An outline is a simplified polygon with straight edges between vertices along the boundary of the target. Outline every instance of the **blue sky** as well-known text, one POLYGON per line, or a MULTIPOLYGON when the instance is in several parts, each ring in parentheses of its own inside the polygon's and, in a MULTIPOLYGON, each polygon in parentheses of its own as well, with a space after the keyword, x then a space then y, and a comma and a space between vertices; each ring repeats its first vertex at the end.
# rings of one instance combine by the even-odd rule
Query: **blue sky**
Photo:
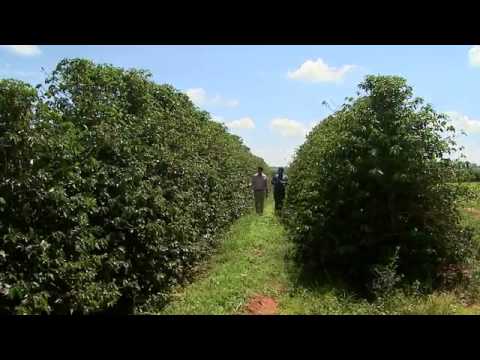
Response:
POLYGON ((0 46, 0 78, 15 78, 35 84, 41 83, 45 76, 41 67, 49 73, 62 58, 80 57, 127 68, 142 68, 151 71, 154 82, 170 84, 187 93, 198 106, 210 112, 215 119, 226 124, 231 132, 241 136, 253 152, 263 157, 272 165, 284 165, 290 161, 296 147, 301 144, 310 128, 331 112, 321 101, 328 101, 332 108, 339 107, 347 96, 354 96, 358 83, 368 74, 401 75, 413 86, 415 95, 422 97, 438 111, 449 113, 453 125, 469 134, 459 138, 468 160, 480 163, 480 46, 342 46, 95 46, 49 46, 23 45, 19 46, 0 46))

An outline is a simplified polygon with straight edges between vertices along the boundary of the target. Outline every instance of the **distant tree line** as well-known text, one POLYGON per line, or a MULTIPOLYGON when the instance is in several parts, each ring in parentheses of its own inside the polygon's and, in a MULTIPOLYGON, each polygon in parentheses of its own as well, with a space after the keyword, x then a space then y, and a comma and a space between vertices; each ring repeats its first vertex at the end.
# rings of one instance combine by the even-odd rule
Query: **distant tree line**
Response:
POLYGON ((463 175, 466 181, 476 182, 480 182, 480 165, 466 161, 457 161, 456 163, 456 167, 463 175))

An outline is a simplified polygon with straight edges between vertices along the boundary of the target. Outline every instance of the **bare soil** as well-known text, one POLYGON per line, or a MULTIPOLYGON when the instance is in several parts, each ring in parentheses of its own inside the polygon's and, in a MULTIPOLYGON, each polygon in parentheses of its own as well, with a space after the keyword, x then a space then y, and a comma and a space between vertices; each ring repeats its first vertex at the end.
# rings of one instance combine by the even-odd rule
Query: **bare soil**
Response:
POLYGON ((273 315, 278 313, 278 304, 273 298, 265 296, 260 295, 256 295, 251 299, 247 305, 246 309, 249 314, 258 315, 273 315))

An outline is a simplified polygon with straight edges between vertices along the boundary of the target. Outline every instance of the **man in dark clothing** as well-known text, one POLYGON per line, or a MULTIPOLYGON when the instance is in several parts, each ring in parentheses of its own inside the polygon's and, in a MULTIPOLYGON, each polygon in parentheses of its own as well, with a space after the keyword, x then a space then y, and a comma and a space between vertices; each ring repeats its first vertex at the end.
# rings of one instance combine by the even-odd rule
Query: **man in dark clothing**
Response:
POLYGON ((283 205, 283 201, 285 197, 285 189, 288 181, 288 177, 284 173, 284 169, 280 166, 277 173, 272 179, 273 190, 274 196, 275 205, 275 209, 276 213, 281 211, 283 205))

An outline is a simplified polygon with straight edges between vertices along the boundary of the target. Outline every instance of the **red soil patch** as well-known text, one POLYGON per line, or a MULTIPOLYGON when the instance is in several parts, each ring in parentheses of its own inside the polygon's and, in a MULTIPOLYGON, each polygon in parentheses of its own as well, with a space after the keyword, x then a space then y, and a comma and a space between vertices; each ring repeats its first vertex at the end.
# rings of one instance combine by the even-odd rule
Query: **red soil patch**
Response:
POLYGON ((256 315, 273 315, 277 313, 277 303, 273 298, 257 295, 248 303, 247 308, 248 313, 256 315))

